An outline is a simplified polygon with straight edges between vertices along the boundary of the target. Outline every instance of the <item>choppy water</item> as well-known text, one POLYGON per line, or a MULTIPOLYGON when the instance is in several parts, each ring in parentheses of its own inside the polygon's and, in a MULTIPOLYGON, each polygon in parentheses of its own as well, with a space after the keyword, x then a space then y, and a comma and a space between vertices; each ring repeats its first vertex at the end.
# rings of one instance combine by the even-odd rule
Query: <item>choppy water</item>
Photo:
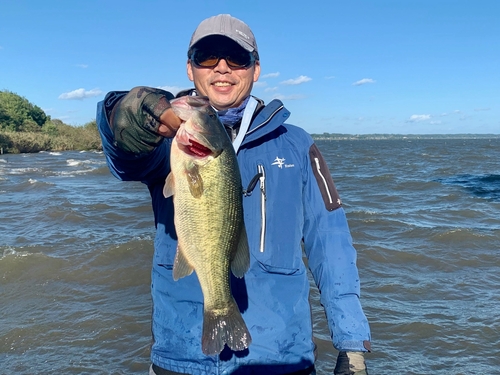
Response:
MULTIPOLYGON (((356 247, 362 283, 362 303, 372 326, 373 352, 366 357, 371 374, 447 374, 500 373, 500 162, 500 139, 397 140, 317 141, 329 163, 347 213, 356 247)), ((139 183, 122 183, 111 177, 101 153, 64 152, 0 156, 0 374, 148 374, 150 339, 150 311, 149 281, 152 256, 153 221, 147 189, 139 183)), ((331 346, 316 290, 312 288, 316 336, 319 349, 318 374, 333 374, 335 352, 331 346)))

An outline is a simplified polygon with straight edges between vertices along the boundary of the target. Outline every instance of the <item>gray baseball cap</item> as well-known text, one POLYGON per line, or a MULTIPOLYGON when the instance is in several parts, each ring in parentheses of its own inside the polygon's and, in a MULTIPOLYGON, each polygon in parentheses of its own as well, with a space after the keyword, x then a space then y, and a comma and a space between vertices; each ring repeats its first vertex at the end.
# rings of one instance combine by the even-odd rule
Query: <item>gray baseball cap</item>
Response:
POLYGON ((219 14, 219 15, 208 18, 201 22, 193 34, 189 46, 189 50, 198 42, 205 37, 213 35, 219 35, 227 37, 233 40, 246 50, 250 52, 258 52, 256 41, 253 33, 247 24, 240 20, 228 14, 219 14))

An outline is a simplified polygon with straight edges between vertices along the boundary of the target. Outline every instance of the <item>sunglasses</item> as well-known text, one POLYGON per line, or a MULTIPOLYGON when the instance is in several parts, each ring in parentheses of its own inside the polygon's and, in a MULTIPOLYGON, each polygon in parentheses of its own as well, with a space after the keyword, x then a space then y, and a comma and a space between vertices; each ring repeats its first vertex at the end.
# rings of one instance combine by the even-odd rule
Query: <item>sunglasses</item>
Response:
POLYGON ((224 59, 229 67, 233 69, 248 68, 255 62, 255 57, 253 54, 243 50, 239 51, 235 50, 216 51, 212 50, 210 51, 202 49, 194 49, 189 60, 197 67, 202 68, 213 68, 217 66, 222 58, 224 59))

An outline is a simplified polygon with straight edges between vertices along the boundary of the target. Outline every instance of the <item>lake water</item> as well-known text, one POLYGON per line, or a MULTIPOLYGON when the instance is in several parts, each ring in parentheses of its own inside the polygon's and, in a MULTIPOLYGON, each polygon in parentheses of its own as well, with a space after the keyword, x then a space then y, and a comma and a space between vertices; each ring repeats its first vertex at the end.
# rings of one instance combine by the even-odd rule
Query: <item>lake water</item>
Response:
MULTIPOLYGON (((500 139, 470 139, 332 140, 316 141, 328 162, 344 204, 357 250, 362 289, 361 301, 372 328, 372 353, 366 356, 370 374, 447 374, 500 373, 500 139)), ((149 285, 153 249, 154 225, 148 191, 141 183, 119 182, 108 172, 103 154, 91 152, 66 152, 0 156, 0 374, 147 374, 149 363, 151 301, 149 285)), ((332 374, 336 355, 331 343, 316 290, 312 283, 311 295, 318 348, 318 374, 332 374)))

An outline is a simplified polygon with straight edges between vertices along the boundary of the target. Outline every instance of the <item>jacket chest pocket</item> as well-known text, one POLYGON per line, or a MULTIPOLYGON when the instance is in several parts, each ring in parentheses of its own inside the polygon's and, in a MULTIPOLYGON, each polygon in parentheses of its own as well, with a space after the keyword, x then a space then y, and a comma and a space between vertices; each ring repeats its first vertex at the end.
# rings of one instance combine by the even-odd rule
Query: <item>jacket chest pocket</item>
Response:
POLYGON ((275 183, 276 173, 269 173, 264 163, 258 163, 253 177, 244 191, 244 210, 251 255, 257 262, 259 267, 269 273, 273 273, 289 275, 304 269, 301 246, 302 234, 302 205, 300 200, 293 202, 289 201, 287 196, 292 190, 294 194, 298 190, 292 188, 285 191, 280 191, 279 184, 275 183))

